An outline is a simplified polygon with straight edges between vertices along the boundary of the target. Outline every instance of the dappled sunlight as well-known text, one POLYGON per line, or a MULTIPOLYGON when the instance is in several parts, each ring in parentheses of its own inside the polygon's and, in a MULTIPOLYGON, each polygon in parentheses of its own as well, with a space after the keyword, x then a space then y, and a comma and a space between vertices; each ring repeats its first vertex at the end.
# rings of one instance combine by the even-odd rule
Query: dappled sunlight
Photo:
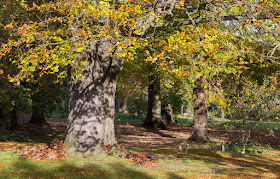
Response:
POLYGON ((248 177, 256 176, 261 178, 262 174, 268 173, 267 174, 271 173, 272 175, 269 177, 276 178, 280 176, 280 170, 279 172, 280 165, 279 158, 279 152, 278 150, 278 155, 274 156, 252 155, 248 155, 224 153, 219 152, 216 156, 215 156, 211 150, 193 149, 189 151, 189 157, 197 160, 201 160, 206 162, 207 163, 211 163, 215 164, 217 169, 219 173, 224 173, 228 175, 226 176, 236 176, 240 173, 245 176, 246 171, 250 171, 250 172, 254 171, 254 173, 248 174, 247 178, 248 177), (275 161, 270 159, 275 158, 275 161))
POLYGON ((47 161, 34 161, 19 159, 18 157, 25 146, 46 146, 46 143, 39 143, 40 140, 62 139, 65 134, 68 120, 64 119, 47 119, 48 126, 41 131, 41 136, 34 141, 30 137, 37 133, 35 126, 25 124, 20 120, 20 129, 18 133, 25 134, 32 142, 0 142, 0 151, 5 157, 3 159, 7 161, 4 166, 0 156, 0 177, 33 177, 38 178, 47 176, 54 178, 61 178, 75 176, 82 178, 86 177, 93 178, 192 178, 260 178, 279 178, 280 158, 280 152, 276 145, 279 140, 279 132, 275 132, 273 137, 268 138, 268 134, 262 131, 252 132, 252 139, 257 139, 264 144, 271 142, 275 149, 271 149, 270 153, 254 155, 244 155, 227 151, 224 153, 219 149, 215 154, 213 147, 217 147, 223 142, 230 142, 238 139, 239 131, 235 130, 219 130, 212 128, 209 130, 210 138, 213 143, 207 144, 200 144, 186 141, 192 132, 192 127, 177 124, 171 125, 167 125, 168 130, 157 130, 145 129, 139 124, 115 123, 115 131, 118 142, 129 152, 136 155, 147 152, 156 155, 159 160, 154 164, 149 166, 137 165, 131 162, 119 158, 119 156, 109 156, 102 158, 91 159, 93 156, 84 159, 72 157, 59 161, 55 160, 47 161), (180 149, 180 145, 185 147, 187 143, 188 149, 185 151, 180 149), (49 133, 56 137, 48 138, 49 133), (11 152, 16 152, 16 157, 13 156, 11 152))

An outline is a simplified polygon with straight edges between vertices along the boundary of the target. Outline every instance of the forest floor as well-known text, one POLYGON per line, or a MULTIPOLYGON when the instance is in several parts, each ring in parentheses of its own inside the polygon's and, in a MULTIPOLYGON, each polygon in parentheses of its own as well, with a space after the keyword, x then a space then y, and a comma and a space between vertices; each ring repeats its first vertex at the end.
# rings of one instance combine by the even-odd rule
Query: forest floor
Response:
POLYGON ((143 152, 150 152, 158 156, 159 161, 151 166, 140 165, 115 157, 103 157, 93 160, 89 158, 82 159, 82 158, 69 157, 63 160, 58 161, 54 160, 50 161, 33 161, 20 159, 18 156, 22 153, 22 149, 26 146, 48 143, 55 140, 64 140, 68 120, 65 119, 53 118, 46 119, 49 125, 41 127, 27 124, 30 115, 19 115, 19 129, 16 135, 11 135, 9 139, 0 143, 0 178, 71 178, 75 175, 75 178, 280 178, 280 133, 279 129, 272 132, 268 130, 262 130, 252 131, 250 140, 255 141, 262 145, 263 154, 242 154, 226 149, 225 153, 220 150, 221 143, 229 143, 233 141, 241 140, 241 131, 236 129, 208 128, 210 138, 213 143, 207 144, 199 144, 185 141, 191 135, 192 127, 182 124, 178 124, 168 125, 168 130, 149 130, 142 127, 140 123, 126 122, 130 120, 120 120, 115 123, 115 132, 119 143, 128 150, 136 153, 143 152), (187 154, 179 150, 179 145, 183 146, 188 145, 187 154), (218 150, 215 154, 213 148, 216 147, 218 150))

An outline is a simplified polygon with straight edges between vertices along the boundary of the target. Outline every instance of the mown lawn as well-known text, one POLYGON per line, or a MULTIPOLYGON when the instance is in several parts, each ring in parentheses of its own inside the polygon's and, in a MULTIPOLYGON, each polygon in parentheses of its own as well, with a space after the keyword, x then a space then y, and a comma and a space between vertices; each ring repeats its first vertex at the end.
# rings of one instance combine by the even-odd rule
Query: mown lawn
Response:
POLYGON ((211 150, 191 149, 188 155, 181 155, 181 158, 176 157, 176 158, 171 155, 162 156, 157 163, 150 166, 139 165, 120 158, 117 156, 106 156, 83 158, 70 157, 63 160, 32 161, 19 158, 21 151, 15 151, 9 150, 0 152, 0 177, 3 178, 245 178, 279 178, 280 158, 280 153, 276 151, 269 155, 261 156, 246 156, 229 153, 218 153, 215 157, 211 150))

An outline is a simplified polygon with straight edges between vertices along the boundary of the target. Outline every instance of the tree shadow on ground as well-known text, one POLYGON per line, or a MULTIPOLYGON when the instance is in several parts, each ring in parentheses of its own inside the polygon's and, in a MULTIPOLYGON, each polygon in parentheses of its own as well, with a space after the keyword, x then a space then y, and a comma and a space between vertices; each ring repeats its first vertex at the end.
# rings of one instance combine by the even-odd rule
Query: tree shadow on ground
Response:
POLYGON ((96 164, 90 164, 76 165, 66 162, 53 161, 54 165, 53 167, 51 166, 46 167, 42 166, 38 166, 33 162, 22 159, 18 159, 13 165, 13 169, 9 171, 1 171, 2 176, 0 177, 7 178, 15 177, 24 178, 151 178, 150 176, 142 172, 134 170, 125 166, 121 164, 111 164, 105 169, 100 166, 96 164), (58 162, 62 164, 59 165, 57 164, 58 162))
POLYGON ((252 155, 245 155, 234 153, 227 155, 223 155, 218 153, 215 155, 212 149, 190 149, 188 156, 192 159, 200 160, 217 165, 219 169, 214 172, 217 173, 225 173, 229 176, 236 177, 236 176, 241 177, 250 177, 248 178, 265 177, 261 174, 269 174, 274 178, 280 178, 280 161, 279 156, 252 155))
MULTIPOLYGON (((12 163, 12 168, 2 168, 2 172, 0 169, 0 178, 100 178, 104 179, 119 178, 145 178, 149 179, 156 178, 152 175, 136 169, 137 166, 131 166, 136 168, 134 169, 124 163, 112 162, 107 165, 102 164, 102 160, 100 160, 100 164, 90 162, 72 163, 68 160, 62 161, 52 160, 54 161, 32 161, 24 159, 19 159, 12 163)), ((177 175, 173 173, 166 173, 167 178, 182 178, 177 175)))
POLYGON ((175 138, 177 137, 174 137, 168 134, 165 134, 158 130, 154 129, 146 129, 147 132, 151 132, 158 135, 162 137, 175 138))

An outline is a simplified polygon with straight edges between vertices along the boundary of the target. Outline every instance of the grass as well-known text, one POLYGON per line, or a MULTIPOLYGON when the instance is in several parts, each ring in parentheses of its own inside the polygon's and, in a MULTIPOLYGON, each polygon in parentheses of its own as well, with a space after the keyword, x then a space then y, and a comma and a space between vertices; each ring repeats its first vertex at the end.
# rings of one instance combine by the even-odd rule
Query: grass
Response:
POLYGON ((132 116, 127 114, 119 113, 120 114, 116 114, 115 117, 115 121, 116 123, 125 124, 136 124, 138 125, 143 124, 144 120, 145 120, 145 116, 137 117, 132 116))
POLYGON ((269 129, 280 130, 280 123, 277 124, 277 122, 267 121, 260 122, 252 121, 248 121, 244 123, 246 124, 244 125, 249 126, 256 126, 257 131, 258 130, 262 130, 264 131, 269 129))
POLYGON ((166 167, 160 164, 156 166, 146 166, 136 165, 125 160, 120 159, 117 157, 98 157, 93 160, 90 158, 83 159, 81 158, 71 157, 65 160, 61 161, 32 161, 20 159, 14 156, 18 156, 19 152, 1 152, 0 165, 1 168, 0 173, 0 177, 5 178, 25 178, 29 177, 34 178, 69 178, 75 176, 75 178, 179 178, 179 174, 180 175, 189 173, 182 168, 178 167, 181 164, 186 163, 182 161, 178 163, 169 159, 165 159, 162 163, 169 163, 170 167, 166 167))
MULTIPOLYGON (((187 154, 181 152, 175 149, 169 148, 162 148, 154 147, 154 148, 134 146, 127 147, 128 150, 136 153, 141 152, 151 152, 159 156, 159 162, 150 166, 138 165, 115 156, 92 156, 87 158, 69 157, 63 160, 33 161, 18 158, 22 151, 22 149, 19 150, 17 146, 23 147, 31 144, 20 141, 22 136, 17 136, 15 141, 12 135, 8 140, 0 143, 0 178, 106 178, 158 178, 165 178, 169 179, 176 178, 280 178, 280 153, 279 149, 270 149, 263 155, 245 155, 234 153, 228 151, 223 153, 220 151, 215 155, 211 146, 199 145, 195 145, 189 149, 187 154)), ((141 125, 146 117, 137 118, 124 114, 117 114, 115 117, 115 122, 121 124, 134 124, 141 125)), ((224 129, 229 124, 238 127, 237 122, 219 119, 214 119, 214 124, 225 123, 221 125, 224 129)), ((192 119, 179 118, 178 123, 184 126, 188 126, 192 123, 192 119)), ((258 129, 267 129, 267 127, 277 127, 274 122, 266 122, 260 125, 258 129)), ((245 125, 252 125, 255 123, 249 122, 245 125)), ((31 145, 37 145, 35 140, 31 145)))
MULTIPOLYGON (((239 129, 243 127, 247 129, 254 128, 255 126, 255 130, 259 130, 266 131, 271 129, 274 130, 280 130, 280 123, 279 123, 272 121, 264 121, 260 122, 254 121, 247 121, 243 124, 244 123, 240 120, 231 120, 224 118, 224 119, 216 117, 212 117, 212 121, 213 127, 218 127, 219 129, 223 129, 225 130, 230 128, 233 129, 239 129)), ((115 121, 116 123, 127 124, 139 124, 137 125, 143 124, 144 120, 145 120, 145 116, 138 117, 134 117, 130 115, 120 113, 115 115, 115 121)), ((186 118, 180 117, 177 119, 177 123, 184 126, 188 126, 194 123, 192 118, 186 118)))
MULTIPOLYGON (((276 178, 280 176, 279 173, 280 162, 279 160, 280 154, 276 152, 274 156, 251 156, 233 155, 229 153, 219 153, 215 156, 211 150, 207 149, 191 149, 188 155, 182 154, 182 158, 172 158, 172 155, 166 153, 165 157, 161 157, 157 164, 150 166, 137 165, 115 156, 104 156, 85 158, 70 157, 64 160, 56 161, 33 161, 21 159, 18 157, 21 151, 0 151, 0 178, 109 178, 173 178, 244 178, 253 178, 257 177, 276 178), (271 161, 274 157, 275 162, 271 161)), ((169 153, 174 153, 174 151, 169 153)))
POLYGON ((55 111, 57 110, 54 111, 46 117, 53 118, 67 118, 68 117, 68 113, 66 112, 55 111))
POLYGON ((193 119, 191 118, 186 118, 180 117, 177 119, 177 123, 181 125, 189 126, 189 125, 193 124, 193 119))
POLYGON ((217 127, 221 129, 231 129, 229 128, 236 129, 243 129, 241 128, 249 129, 265 131, 274 130, 280 130, 280 123, 278 123, 274 121, 245 121, 244 124, 242 120, 235 120, 223 119, 215 117, 213 119, 209 120, 212 125, 217 128, 217 127))
MULTIPOLYGON (((126 114, 120 113, 115 115, 115 121, 116 123, 127 124, 136 124, 138 125, 143 124, 146 117, 146 116, 137 117, 126 114)), ((180 117, 177 119, 177 123, 181 125, 191 125, 193 122, 194 121, 190 118, 186 118, 180 117)))
POLYGON ((5 178, 25 178, 29 177, 34 178, 94 178, 119 178, 120 175, 126 178, 132 178, 136 176, 136 178, 147 177, 143 170, 143 168, 137 169, 133 169, 133 164, 113 157, 102 157, 96 158, 93 161, 92 158, 86 158, 86 159, 71 157, 62 161, 33 161, 25 160, 13 157, 19 153, 11 152, 1 152, 1 158, 0 163, 4 162, 5 168, 1 167, 0 177, 5 178), (4 161, 1 160, 4 158, 4 161))

